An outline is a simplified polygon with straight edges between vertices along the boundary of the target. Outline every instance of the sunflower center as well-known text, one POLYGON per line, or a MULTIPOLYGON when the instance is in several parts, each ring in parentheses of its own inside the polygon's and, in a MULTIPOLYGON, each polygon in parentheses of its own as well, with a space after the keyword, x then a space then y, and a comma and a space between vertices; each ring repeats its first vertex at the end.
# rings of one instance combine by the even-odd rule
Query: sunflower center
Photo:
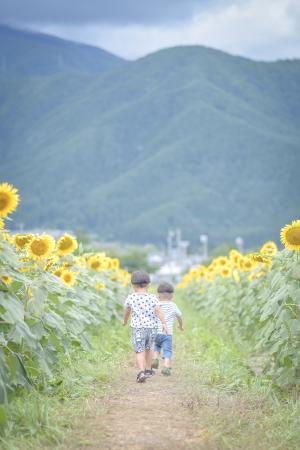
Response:
POLYGON ((0 196, 0 210, 4 210, 7 206, 9 202, 9 198, 5 193, 1 193, 0 196))
POLYGON ((289 244, 296 245, 300 245, 300 227, 295 227, 293 228, 292 228, 286 232, 286 240, 287 240, 289 244))
POLYGON ((16 243, 19 247, 23 248, 29 241, 30 243, 31 237, 27 236, 22 236, 24 237, 17 237, 16 239, 16 243))
POLYGON ((99 268, 101 265, 102 264, 98 261, 94 261, 96 262, 92 262, 91 265, 92 268, 95 269, 99 268))
POLYGON ((59 245, 59 249, 61 250, 65 250, 69 249, 72 245, 73 244, 71 239, 66 238, 60 242, 59 245))
POLYGON ((34 254, 38 256, 45 255, 43 254, 47 253, 48 248, 46 242, 42 241, 36 241, 38 240, 34 241, 33 241, 31 245, 31 249, 34 254))

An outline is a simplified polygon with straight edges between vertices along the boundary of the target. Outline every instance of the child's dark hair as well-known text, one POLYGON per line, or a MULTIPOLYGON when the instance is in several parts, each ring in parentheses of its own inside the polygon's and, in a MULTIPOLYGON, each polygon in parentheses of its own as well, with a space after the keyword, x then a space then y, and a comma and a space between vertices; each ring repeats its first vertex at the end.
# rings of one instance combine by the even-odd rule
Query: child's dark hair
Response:
POLYGON ((143 287, 141 288, 147 287, 150 283, 151 282, 150 277, 145 271, 136 271, 132 273, 131 278, 131 283, 136 286, 143 287))
POLYGON ((173 294, 174 292, 174 288, 172 284, 167 282, 162 282, 158 287, 157 292, 162 294, 164 293, 173 294))

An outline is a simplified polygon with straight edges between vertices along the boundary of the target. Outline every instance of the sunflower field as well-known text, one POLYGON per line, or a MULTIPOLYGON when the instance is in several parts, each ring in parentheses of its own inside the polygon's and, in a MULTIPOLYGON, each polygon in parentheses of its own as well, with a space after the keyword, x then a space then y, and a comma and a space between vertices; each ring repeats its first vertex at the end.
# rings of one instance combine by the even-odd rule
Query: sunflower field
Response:
POLYGON ((185 298, 190 300, 202 313, 207 315, 215 326, 225 327, 232 335, 249 343, 255 354, 260 356, 263 361, 263 369, 266 376, 276 385, 282 388, 287 388, 300 384, 300 220, 295 220, 281 230, 281 241, 285 247, 283 251, 278 251, 277 245, 271 241, 265 243, 258 252, 243 255, 236 250, 231 250, 229 255, 216 258, 207 266, 202 266, 192 269, 184 276, 179 285, 185 298))
POLYGON ((17 189, 7 183, 1 183, 0 188, 0 424, 5 421, 5 407, 13 396, 20 391, 34 386, 45 385, 53 376, 57 364, 62 356, 69 357, 79 348, 86 350, 91 349, 91 339, 101 324, 111 321, 113 317, 118 317, 122 309, 122 304, 130 278, 128 272, 121 269, 118 259, 109 257, 102 253, 85 253, 72 235, 66 234, 56 242, 50 235, 16 234, 12 236, 6 228, 5 220, 18 207, 19 197, 17 189))

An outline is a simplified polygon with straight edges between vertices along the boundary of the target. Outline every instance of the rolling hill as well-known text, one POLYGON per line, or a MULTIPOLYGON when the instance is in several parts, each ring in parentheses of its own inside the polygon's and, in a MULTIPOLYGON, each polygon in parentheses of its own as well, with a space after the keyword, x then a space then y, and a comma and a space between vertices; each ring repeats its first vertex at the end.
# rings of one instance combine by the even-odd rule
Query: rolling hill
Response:
POLYGON ((300 216, 300 178, 298 172, 300 164, 300 61, 256 62, 200 46, 165 49, 135 61, 120 65, 98 74, 79 73, 75 70, 68 73, 36 74, 13 80, 3 77, 0 84, 0 153, 1 159, 0 178, 14 183, 21 190, 22 202, 14 221, 16 228, 20 221, 27 227, 47 225, 96 231, 104 239, 132 242, 162 242, 169 227, 181 227, 186 238, 196 242, 200 233, 208 233, 215 244, 242 235, 249 246, 278 235, 279 228, 288 221, 300 216))
POLYGON ((8 26, 0 25, 0 77, 13 77, 40 76, 63 74, 98 74, 104 71, 124 63, 124 60, 102 49, 61 39, 55 37, 29 31, 14 29, 8 26))

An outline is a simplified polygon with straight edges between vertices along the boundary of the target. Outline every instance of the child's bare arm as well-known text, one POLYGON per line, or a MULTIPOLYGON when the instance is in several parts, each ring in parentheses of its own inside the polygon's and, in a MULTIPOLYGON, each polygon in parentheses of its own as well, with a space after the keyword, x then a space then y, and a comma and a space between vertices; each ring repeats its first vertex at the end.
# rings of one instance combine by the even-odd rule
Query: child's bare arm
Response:
POLYGON ((129 318, 130 317, 131 309, 130 307, 126 307, 124 310, 123 323, 124 326, 126 326, 129 318))
POLYGON ((183 321, 182 316, 177 316, 178 324, 179 324, 179 328, 182 332, 184 330, 183 325, 183 321))
POLYGON ((162 331, 166 334, 168 334, 168 330, 164 315, 159 305, 158 304, 155 308, 155 312, 157 316, 162 323, 162 331))

